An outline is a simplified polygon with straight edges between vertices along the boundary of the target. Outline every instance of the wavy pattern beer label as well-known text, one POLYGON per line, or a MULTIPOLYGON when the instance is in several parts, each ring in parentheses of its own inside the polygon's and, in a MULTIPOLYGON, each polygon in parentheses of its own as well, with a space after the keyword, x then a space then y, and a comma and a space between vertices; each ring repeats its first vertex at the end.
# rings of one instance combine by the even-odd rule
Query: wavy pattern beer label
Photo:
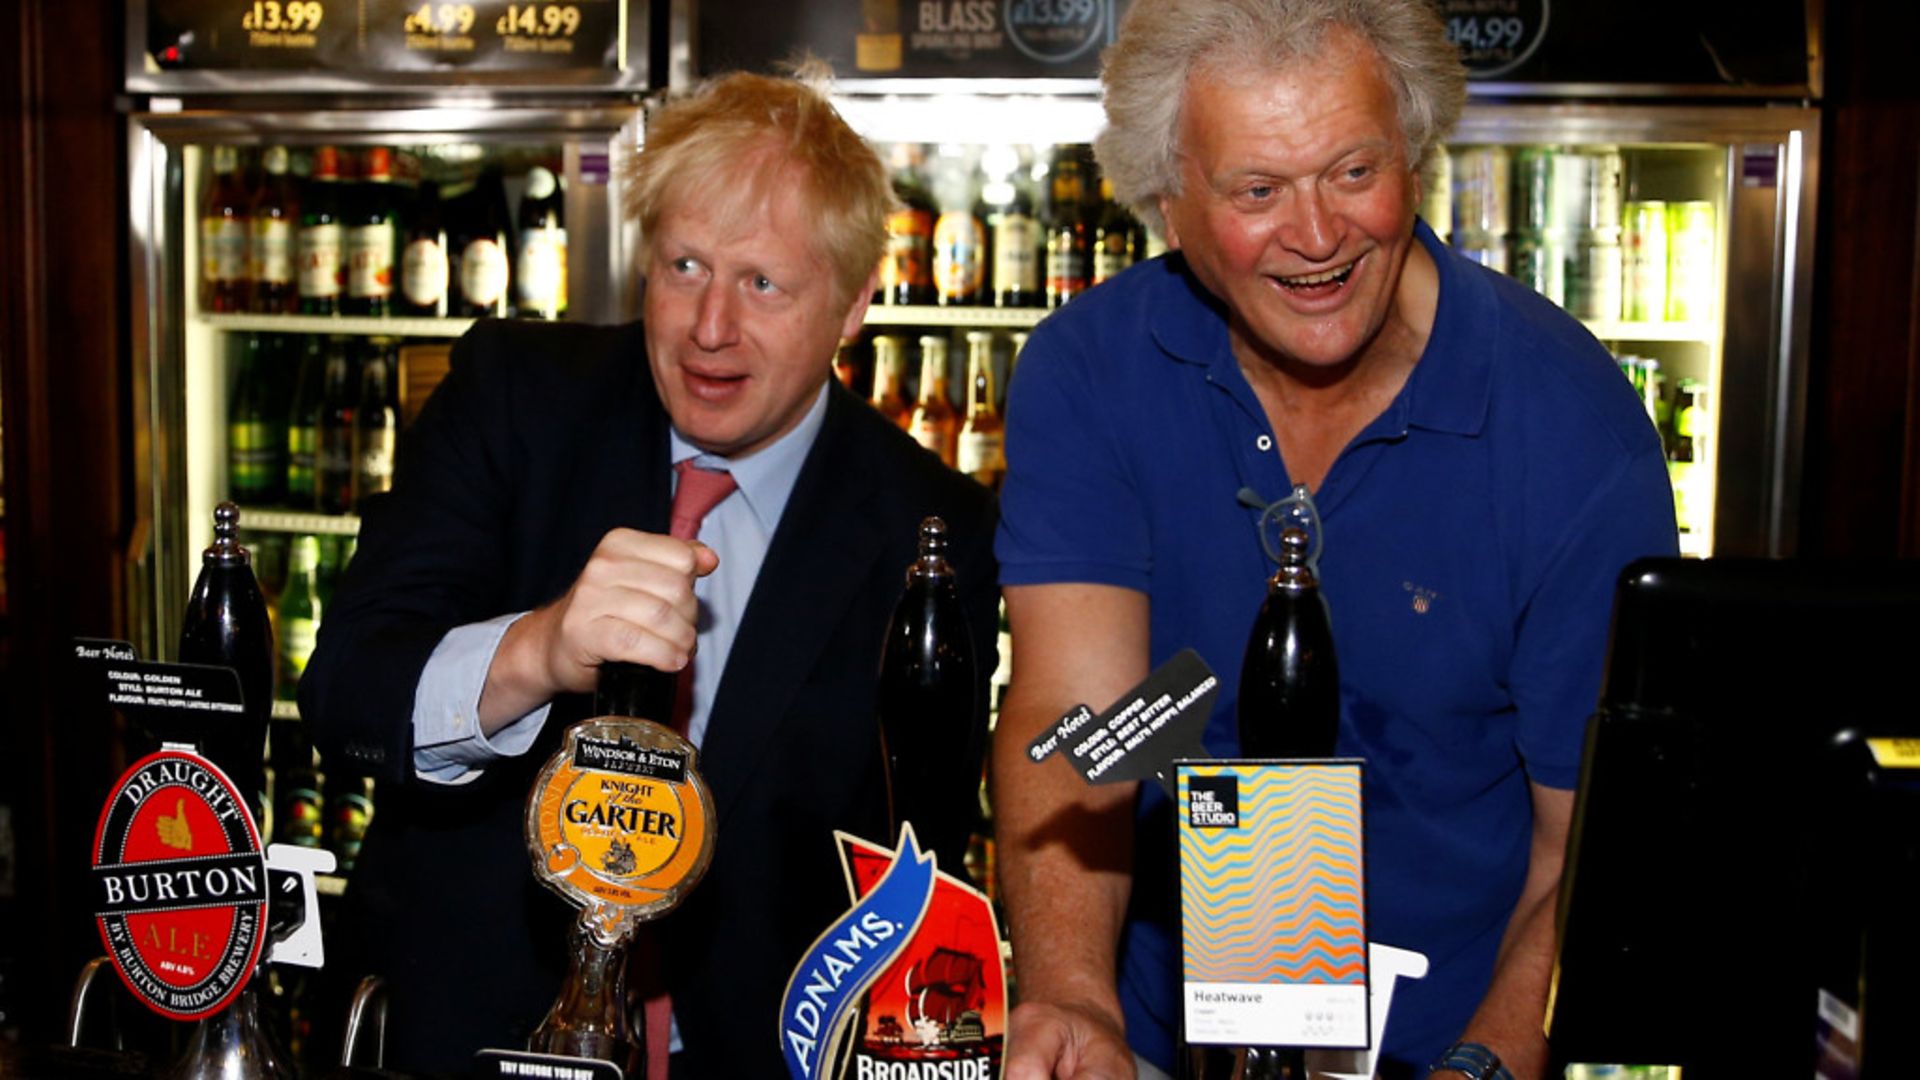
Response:
POLYGON ((597 933, 608 943, 619 939, 628 927, 676 906, 704 873, 711 858, 714 836, 711 796, 695 768, 697 751, 684 739, 652 721, 604 716, 569 728, 561 750, 546 763, 530 799, 526 827, 536 875, 573 904, 597 911, 597 933))
POLYGON ((93 911, 108 953, 126 986, 151 1009, 174 1020, 192 1020, 220 1011, 246 986, 262 953, 267 896, 267 872, 256 827, 246 802, 231 782, 214 764, 191 752, 164 749, 135 763, 117 782, 98 822, 93 855, 93 911))
POLYGON ((1187 1040, 1192 1043, 1363 1049, 1370 1041, 1360 765, 1356 762, 1185 762, 1177 764, 1184 1019, 1187 1040))

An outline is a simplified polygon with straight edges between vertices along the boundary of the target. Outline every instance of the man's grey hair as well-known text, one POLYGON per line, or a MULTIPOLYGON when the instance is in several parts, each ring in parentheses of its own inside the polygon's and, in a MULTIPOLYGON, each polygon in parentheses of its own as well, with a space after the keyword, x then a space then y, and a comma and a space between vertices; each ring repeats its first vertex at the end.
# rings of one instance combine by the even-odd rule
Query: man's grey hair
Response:
POLYGON ((1456 46, 1447 41, 1440 17, 1427 0, 1136 0, 1122 23, 1117 40, 1103 55, 1102 77, 1107 125, 1095 142, 1097 161, 1114 186, 1115 196, 1155 228, 1164 229, 1157 200, 1180 194, 1179 127, 1188 77, 1197 69, 1252 73, 1274 71, 1316 55, 1330 27, 1345 27, 1367 42, 1379 56, 1395 99, 1409 168, 1417 170, 1428 152, 1454 127, 1465 100, 1466 74, 1456 46))

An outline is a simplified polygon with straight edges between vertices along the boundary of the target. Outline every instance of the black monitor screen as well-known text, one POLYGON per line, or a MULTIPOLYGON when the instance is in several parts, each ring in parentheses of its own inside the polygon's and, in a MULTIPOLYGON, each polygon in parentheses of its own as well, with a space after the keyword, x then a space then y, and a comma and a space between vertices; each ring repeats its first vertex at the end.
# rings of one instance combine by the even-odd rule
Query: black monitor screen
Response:
POLYGON ((1824 564, 1798 561, 1661 559, 1636 562, 1620 578, 1600 709, 1590 725, 1560 906, 1560 931, 1548 1028, 1555 1061, 1681 1065, 1689 1080, 1730 1076, 1807 1075, 1814 1020, 1816 970, 1825 943, 1815 915, 1824 896, 1861 886, 1860 867, 1835 864, 1820 836, 1828 789, 1822 776, 1837 736, 1920 735, 1920 714, 1909 686, 1920 669, 1920 563, 1824 564))

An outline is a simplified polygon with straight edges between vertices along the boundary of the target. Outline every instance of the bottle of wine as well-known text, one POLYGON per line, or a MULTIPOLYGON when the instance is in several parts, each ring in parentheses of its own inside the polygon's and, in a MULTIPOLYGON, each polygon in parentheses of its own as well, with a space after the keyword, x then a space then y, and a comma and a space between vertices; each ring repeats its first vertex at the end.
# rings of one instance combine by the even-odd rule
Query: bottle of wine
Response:
POLYGON ((895 335, 878 335, 873 339, 874 361, 873 378, 870 402, 881 414, 904 430, 910 430, 913 408, 905 396, 906 361, 903 341, 895 335))
POLYGON ((281 382, 279 344, 273 335, 254 333, 245 336, 229 412, 228 435, 229 496, 236 502, 252 506, 268 506, 278 503, 284 494, 286 441, 284 399, 276 392, 281 382))
POLYGON ((473 188, 460 197, 455 208, 453 249, 457 256, 455 314, 465 318, 506 317, 510 296, 509 221, 506 210, 503 182, 497 169, 489 168, 473 188))
POLYGON ((1086 186, 1085 167, 1079 147, 1062 147, 1055 156, 1051 178, 1051 193, 1046 238, 1046 301, 1049 308, 1057 308, 1089 288, 1091 232, 1084 205, 1086 186))
POLYGON ((284 145, 268 146, 262 155, 262 179, 253 197, 248 262, 252 289, 251 310, 256 313, 287 314, 297 312, 299 300, 295 268, 295 232, 299 216, 299 200, 290 171, 290 153, 284 145))
POLYGON ((347 338, 332 336, 328 340, 318 427, 315 473, 315 508, 323 513, 344 514, 353 510, 354 454, 354 415, 358 386, 357 371, 347 338))
POLYGON ((356 511, 362 508, 366 499, 391 489, 398 427, 397 379, 397 356, 391 339, 373 338, 366 342, 367 351, 360 371, 358 399, 353 409, 352 444, 352 501, 356 511))
POLYGON ((922 847, 939 851, 942 865, 958 870, 975 820, 978 773, 955 762, 979 762, 984 736, 976 723, 979 684, 970 628, 958 595, 955 573, 946 556, 949 538, 944 520, 929 516, 919 525, 918 556, 907 569, 905 589, 893 613, 883 648, 877 696, 881 742, 888 771, 892 836, 897 838, 900 823, 912 822, 922 847))
POLYGON ((966 334, 969 349, 968 372, 968 404, 964 423, 958 435, 955 466, 989 488, 997 491, 1006 469, 1003 426, 997 405, 993 370, 992 333, 985 331, 971 331, 966 334))
POLYGON ((564 217, 564 196, 553 173, 545 167, 535 165, 528 172, 519 212, 519 252, 514 277, 516 314, 523 318, 555 320, 565 317, 567 309, 567 235, 564 217))
POLYGON ((408 219, 401 263, 401 293, 397 306, 404 315, 419 317, 443 317, 448 314, 449 268, 448 240, 442 216, 439 185, 432 181, 425 181, 420 184, 408 219))
POLYGON ((1019 157, 1011 146, 990 149, 982 162, 989 178, 982 188, 982 200, 986 207, 985 222, 990 237, 993 302, 998 307, 1028 307, 1038 305, 1042 298, 1039 270, 1040 230, 1034 214, 1033 199, 1017 180, 1019 157))
POLYGON ((251 204, 241 173, 238 148, 223 145, 212 148, 213 176, 207 186, 200 213, 201 305, 206 311, 233 314, 247 310, 250 290, 247 273, 251 204))
POLYGON ((315 505, 315 478, 320 418, 327 358, 327 339, 321 335, 308 335, 301 339, 299 361, 286 423, 285 504, 299 510, 312 510, 315 505))
POLYGON ((295 700, 298 684, 314 648, 322 607, 317 588, 319 549, 317 537, 301 534, 290 545, 288 579, 280 595, 279 620, 280 695, 286 700, 295 700))
POLYGON ((367 149, 362 159, 361 179, 354 187, 346 234, 347 290, 342 306, 344 314, 360 316, 386 316, 391 310, 395 276, 396 220, 390 148, 378 146, 367 149))
MULTIPOLYGON (((232 502, 223 502, 214 509, 215 541, 203 552, 202 566, 188 601, 180 637, 179 656, 182 662, 230 667, 239 676, 243 708, 241 714, 205 714, 216 727, 203 748, 207 757, 232 779, 239 791, 256 799, 263 798, 265 741, 274 693, 274 645, 265 602, 253 573, 249 553, 238 541, 240 511, 232 502)), ((263 813, 260 802, 253 807, 257 822, 263 813)))
POLYGON ((299 308, 303 315, 330 315, 338 313, 345 276, 345 239, 340 207, 340 162, 337 147, 321 146, 313 152, 310 178, 302 194, 300 224, 298 235, 299 283, 299 308))
POLYGON ((949 467, 956 465, 959 418, 949 398, 947 386, 948 342, 945 336, 931 334, 920 337, 922 356, 918 397, 908 431, 920 444, 936 454, 949 467))

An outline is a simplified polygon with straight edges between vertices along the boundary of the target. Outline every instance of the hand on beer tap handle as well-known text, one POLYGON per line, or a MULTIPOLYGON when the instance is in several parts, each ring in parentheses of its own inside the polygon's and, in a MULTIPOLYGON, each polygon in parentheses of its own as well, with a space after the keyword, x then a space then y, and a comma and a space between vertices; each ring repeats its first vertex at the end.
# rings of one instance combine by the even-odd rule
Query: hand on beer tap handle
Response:
POLYGON ((1135 1076, 1134 1058, 1112 1016, 1095 1006, 1070 1003, 1025 1002, 1016 1008, 1010 1018, 1006 1080, 1121 1080, 1135 1076))
POLYGON ((497 651, 480 700, 480 726, 488 733, 536 709, 560 693, 593 691, 603 661, 626 661, 667 672, 678 672, 688 664, 696 644, 697 605, 693 583, 718 567, 718 555, 701 543, 616 527, 602 538, 572 586, 558 599, 525 615, 508 629, 497 651))

